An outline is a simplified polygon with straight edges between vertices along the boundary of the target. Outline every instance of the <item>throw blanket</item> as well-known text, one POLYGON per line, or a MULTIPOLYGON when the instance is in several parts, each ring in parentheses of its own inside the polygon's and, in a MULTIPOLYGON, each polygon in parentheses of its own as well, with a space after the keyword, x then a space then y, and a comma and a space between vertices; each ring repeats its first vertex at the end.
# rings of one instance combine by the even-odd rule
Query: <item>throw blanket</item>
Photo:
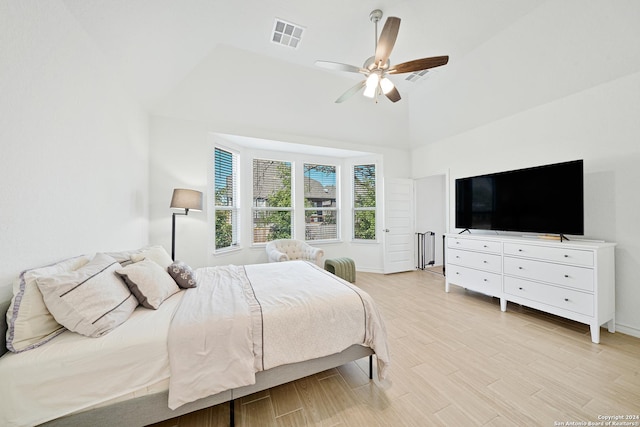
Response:
POLYGON ((389 359, 384 325, 371 297, 358 288, 304 260, 287 262, 238 266, 209 267, 197 270, 198 287, 187 290, 171 323, 168 341, 171 372, 169 394, 169 408, 174 409, 186 403, 227 390, 255 383, 255 372, 286 364, 317 358, 340 352, 356 343, 372 348, 377 355, 379 377, 384 378, 389 359))

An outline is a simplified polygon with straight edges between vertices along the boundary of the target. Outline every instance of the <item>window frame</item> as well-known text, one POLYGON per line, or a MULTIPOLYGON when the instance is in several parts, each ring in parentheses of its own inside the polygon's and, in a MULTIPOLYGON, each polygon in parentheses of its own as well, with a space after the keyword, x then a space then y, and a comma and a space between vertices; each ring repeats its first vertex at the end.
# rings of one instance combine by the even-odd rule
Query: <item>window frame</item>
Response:
POLYGON ((340 190, 340 165, 324 161, 313 161, 305 160, 302 164, 302 188, 303 186, 302 196, 304 215, 304 241, 312 244, 319 243, 334 242, 341 241, 341 227, 340 190), (306 165, 329 167, 333 168, 335 184, 334 194, 335 206, 327 207, 318 206, 307 207, 306 205, 307 197, 305 196, 306 186, 306 165), (307 211, 318 211, 320 210, 333 212, 333 216, 335 220, 335 237, 320 239, 307 239, 307 211))
POLYGON ((224 253, 241 249, 242 235, 242 218, 241 183, 241 156, 239 152, 219 144, 214 144, 213 163, 213 200, 212 204, 213 208, 213 250, 214 254, 224 253), (217 173, 216 162, 216 154, 219 150, 231 154, 232 158, 231 164, 232 168, 232 178, 233 184, 232 195, 233 205, 218 205, 217 202, 216 177, 217 173), (217 211, 230 211, 232 220, 235 213, 235 224, 232 223, 232 243, 228 246, 218 248, 216 241, 218 236, 217 231, 217 211))
MULTIPOLYGON (((295 239, 295 226, 296 222, 295 217, 295 162, 292 160, 282 160, 256 154, 251 157, 250 163, 251 165, 251 242, 252 246, 264 246, 270 241, 267 237, 265 241, 256 241, 255 222, 257 212, 289 212, 290 221, 289 234, 289 239, 295 239), (265 161, 279 162, 283 164, 288 164, 290 169, 290 178, 291 182, 290 189, 290 206, 284 207, 255 206, 256 197, 255 196, 255 162, 260 160, 265 161)), ((285 238, 283 237, 275 237, 278 238, 285 238)))
POLYGON ((351 189, 351 225, 352 227, 351 238, 353 242, 362 243, 377 243, 379 238, 377 229, 379 220, 378 207, 379 203, 378 182, 379 168, 377 162, 373 161, 361 161, 351 165, 351 178, 352 182, 351 189), (356 206, 357 195, 356 194, 356 168, 364 166, 372 166, 374 171, 373 190, 373 206, 356 206), (356 237, 357 226, 356 225, 356 214, 360 212, 373 212, 374 223, 373 230, 374 236, 371 238, 366 238, 356 237))

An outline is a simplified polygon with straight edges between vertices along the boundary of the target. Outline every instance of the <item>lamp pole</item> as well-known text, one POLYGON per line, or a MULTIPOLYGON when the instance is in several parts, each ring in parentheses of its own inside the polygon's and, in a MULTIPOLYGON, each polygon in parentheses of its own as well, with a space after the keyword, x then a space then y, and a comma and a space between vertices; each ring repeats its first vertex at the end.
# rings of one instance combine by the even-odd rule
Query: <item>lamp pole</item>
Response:
POLYGON ((185 212, 183 213, 177 212, 173 212, 172 215, 172 238, 171 253, 171 257, 174 262, 175 260, 175 225, 176 215, 188 215, 189 208, 185 208, 185 212))

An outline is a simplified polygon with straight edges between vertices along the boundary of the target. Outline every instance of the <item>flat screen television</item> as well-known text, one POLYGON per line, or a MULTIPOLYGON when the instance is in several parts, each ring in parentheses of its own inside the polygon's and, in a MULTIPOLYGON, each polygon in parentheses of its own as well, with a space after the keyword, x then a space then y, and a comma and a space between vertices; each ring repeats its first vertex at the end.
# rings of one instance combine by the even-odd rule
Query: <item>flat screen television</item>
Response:
POLYGON ((455 228, 538 233, 584 235, 584 217, 583 160, 572 161, 465 178, 456 179, 455 191, 456 205, 455 228))

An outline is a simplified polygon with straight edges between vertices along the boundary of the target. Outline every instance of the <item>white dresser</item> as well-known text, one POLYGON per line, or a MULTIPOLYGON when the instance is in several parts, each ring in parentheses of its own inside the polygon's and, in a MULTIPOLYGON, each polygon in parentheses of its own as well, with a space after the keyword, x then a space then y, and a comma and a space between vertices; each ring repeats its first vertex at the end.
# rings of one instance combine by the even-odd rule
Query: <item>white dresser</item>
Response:
POLYGON ((446 273, 445 289, 448 293, 451 284, 500 298, 501 310, 506 311, 508 301, 523 305, 590 325, 592 342, 599 343, 600 326, 606 323, 610 332, 615 332, 615 300, 614 243, 550 240, 546 239, 503 236, 459 234, 447 234, 445 251, 446 273))

